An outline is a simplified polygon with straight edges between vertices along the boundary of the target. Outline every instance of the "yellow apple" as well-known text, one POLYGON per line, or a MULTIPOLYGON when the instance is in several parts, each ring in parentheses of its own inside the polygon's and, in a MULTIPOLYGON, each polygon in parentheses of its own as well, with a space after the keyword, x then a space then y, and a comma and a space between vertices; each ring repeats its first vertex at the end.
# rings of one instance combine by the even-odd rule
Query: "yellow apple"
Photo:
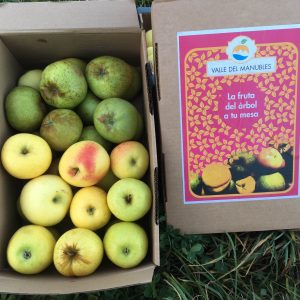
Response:
POLYGON ((103 245, 102 241, 98 235, 92 231, 88 229, 80 228, 76 228, 67 231, 60 237, 56 243, 54 250, 53 259, 55 267, 58 272, 65 276, 84 276, 88 275, 92 273, 98 268, 102 261, 103 257, 103 245))
POLYGON ((46 141, 37 135, 25 133, 20 133, 12 136, 7 139, 4 144, 2 148, 1 154, 1 158, 3 166, 8 173, 13 176, 20 179, 30 179, 42 175, 49 167, 51 163, 52 157, 52 153, 50 148, 46 141))
POLYGON ((111 217, 111 213, 108 207, 107 202, 107 195, 105 191, 97 187, 93 186, 91 187, 86 187, 81 189, 75 194, 71 203, 70 210, 70 217, 73 223, 76 227, 85 228, 92 230, 97 230, 101 228, 107 224, 111 217))
POLYGON ((53 260, 53 254, 55 243, 55 239, 50 231, 44 227, 36 225, 27 225, 18 229, 13 235, 10 240, 8 244, 7 251, 7 259, 10 266, 16 271, 23 274, 36 274, 41 272, 47 268, 51 264, 53 260))
POLYGON ((65 216, 67 215, 73 195, 71 187, 60 177, 56 175, 49 175, 42 175, 27 182, 22 189, 20 197, 20 207, 23 214, 27 220, 36 225, 49 226, 55 225, 62 221, 65 216))
POLYGON ((112 151, 110 156, 111 162, 111 167, 112 171, 117 177, 122 179, 125 178, 130 178, 141 179, 145 174, 148 169, 149 165, 149 155, 147 150, 144 145, 139 142, 135 141, 128 141, 117 145, 112 151))
POLYGON ((65 181, 74 186, 79 187, 85 187, 94 185, 98 182, 105 176, 109 169, 110 165, 110 159, 109 155, 103 146, 93 141, 80 141, 70 146, 63 154, 60 160, 59 165, 59 171, 60 175, 65 181))

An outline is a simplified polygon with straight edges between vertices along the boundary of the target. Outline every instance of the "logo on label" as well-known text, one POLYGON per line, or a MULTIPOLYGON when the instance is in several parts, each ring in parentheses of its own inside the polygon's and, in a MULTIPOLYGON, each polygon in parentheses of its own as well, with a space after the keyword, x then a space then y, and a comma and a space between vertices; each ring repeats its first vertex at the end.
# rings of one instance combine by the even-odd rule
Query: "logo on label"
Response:
POLYGON ((226 50, 226 54, 227 54, 229 59, 237 63, 243 63, 247 61, 248 61, 254 57, 257 50, 257 48, 255 44, 255 41, 251 40, 249 37, 245 36, 238 36, 228 43, 228 46, 226 50))

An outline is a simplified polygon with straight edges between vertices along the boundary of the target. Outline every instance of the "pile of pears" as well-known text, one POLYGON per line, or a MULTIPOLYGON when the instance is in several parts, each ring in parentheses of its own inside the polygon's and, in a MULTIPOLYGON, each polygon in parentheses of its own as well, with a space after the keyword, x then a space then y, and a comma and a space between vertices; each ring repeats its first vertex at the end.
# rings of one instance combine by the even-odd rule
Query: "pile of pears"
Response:
POLYGON ((99 56, 87 62, 78 58, 67 58, 50 63, 43 70, 37 69, 26 71, 18 80, 17 85, 8 94, 5 100, 5 110, 7 122, 18 132, 34 133, 39 135, 47 141, 52 150, 61 152, 66 150, 71 145, 80 140, 92 140, 99 143, 109 152, 112 148, 114 143, 118 143, 122 140, 136 140, 141 137, 143 126, 142 117, 132 102, 140 92, 142 84, 139 69, 119 58, 111 56, 99 56), (99 128, 111 126, 111 120, 108 115, 103 124, 95 124, 95 120, 102 116, 108 108, 103 104, 99 108, 100 103, 110 98, 109 104, 113 106, 120 106, 119 111, 124 108, 131 112, 131 120, 128 125, 132 127, 122 131, 119 138, 117 133, 106 135, 107 130, 99 128))

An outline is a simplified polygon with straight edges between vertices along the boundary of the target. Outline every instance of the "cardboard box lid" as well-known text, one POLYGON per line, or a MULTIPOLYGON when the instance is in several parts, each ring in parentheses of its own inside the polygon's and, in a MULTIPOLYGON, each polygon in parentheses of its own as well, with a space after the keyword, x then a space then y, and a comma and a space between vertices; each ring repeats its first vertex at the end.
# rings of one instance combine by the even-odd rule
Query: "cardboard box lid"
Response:
POLYGON ((4 3, 0 3, 0 34, 12 32, 32 32, 53 31, 58 32, 63 30, 65 32, 68 30, 72 32, 80 31, 81 32, 95 30, 96 32, 111 31, 115 30, 119 32, 139 30, 139 25, 136 11, 135 0, 118 0, 114 1, 106 0, 93 0, 91 1, 49 2, 4 3), (34 18, 28 18, 29 15, 34 15, 34 18))
POLYGON ((300 24, 300 2, 296 0, 279 0, 274 6, 274 1, 270 0, 263 1, 255 0, 249 2, 241 0, 230 0, 226 1, 214 0, 178 0, 176 1, 155 1, 152 6, 152 19, 153 39, 156 50, 156 66, 158 106, 160 121, 162 151, 164 159, 166 196, 166 210, 168 223, 180 229, 186 233, 206 233, 244 231, 252 231, 278 229, 300 228, 300 198, 296 197, 289 199, 283 199, 279 194, 275 200, 263 200, 265 196, 260 196, 259 201, 216 202, 196 204, 184 204, 183 171, 180 100, 178 43, 177 32, 199 31, 204 30, 290 24, 300 24))

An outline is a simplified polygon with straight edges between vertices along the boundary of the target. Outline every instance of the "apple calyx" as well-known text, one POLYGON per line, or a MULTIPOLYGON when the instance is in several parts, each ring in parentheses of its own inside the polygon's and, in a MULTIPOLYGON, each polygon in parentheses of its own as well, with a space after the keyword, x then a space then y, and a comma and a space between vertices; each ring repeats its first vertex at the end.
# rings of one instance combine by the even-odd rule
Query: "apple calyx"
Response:
POLYGON ((136 159, 132 158, 131 157, 130 164, 132 166, 134 166, 136 163, 136 159))
POLYGON ((126 246, 122 251, 122 253, 126 256, 128 256, 130 252, 130 251, 126 246))
POLYGON ((55 196, 54 198, 53 196, 52 202, 54 203, 58 203, 60 201, 60 197, 59 196, 55 196))
POLYGON ((99 65, 95 71, 95 77, 102 77, 108 74, 109 73, 105 67, 106 66, 101 65, 100 66, 99 65))
POLYGON ((130 193, 128 196, 127 194, 124 198, 124 199, 126 203, 127 204, 131 204, 132 200, 132 196, 130 193))
POLYGON ((76 176, 80 171, 81 170, 77 167, 72 167, 74 168, 70 168, 69 173, 71 176, 76 176))
POLYGON ((28 148, 25 146, 21 149, 21 154, 23 155, 27 155, 29 152, 28 148))
POLYGON ((32 256, 31 251, 29 250, 25 250, 23 253, 23 257, 25 260, 29 260, 32 256))
POLYGON ((93 215, 95 210, 95 208, 91 206, 89 206, 86 211, 88 211, 86 212, 90 215, 93 215))
POLYGON ((72 244, 74 245, 66 245, 64 249, 63 248, 63 253, 66 258, 66 259, 64 262, 65 266, 66 265, 72 264, 75 261, 80 261, 86 264, 90 264, 90 262, 88 260, 84 259, 80 253, 80 251, 77 247, 76 244, 72 244))

